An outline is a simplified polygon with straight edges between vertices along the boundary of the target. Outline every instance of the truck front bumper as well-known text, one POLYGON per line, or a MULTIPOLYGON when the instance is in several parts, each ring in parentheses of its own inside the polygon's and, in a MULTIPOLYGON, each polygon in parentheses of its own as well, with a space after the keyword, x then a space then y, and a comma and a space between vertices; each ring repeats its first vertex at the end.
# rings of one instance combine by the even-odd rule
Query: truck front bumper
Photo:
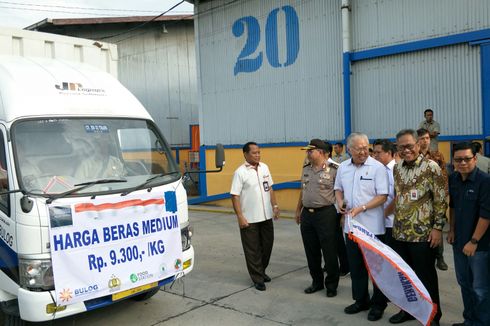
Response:
MULTIPOLYGON (((38 292, 30 291, 19 287, 17 297, 19 308, 20 316, 22 320, 33 322, 39 322, 53 320, 81 313, 109 305, 118 301, 113 301, 111 295, 90 300, 83 302, 76 303, 65 306, 63 310, 59 309, 55 312, 48 312, 48 305, 52 310, 56 306, 55 301, 55 291, 48 291, 38 292)), ((194 264, 194 249, 192 245, 189 249, 183 252, 183 273, 179 273, 166 279, 159 281, 158 285, 163 286, 187 274, 193 270, 194 264)))

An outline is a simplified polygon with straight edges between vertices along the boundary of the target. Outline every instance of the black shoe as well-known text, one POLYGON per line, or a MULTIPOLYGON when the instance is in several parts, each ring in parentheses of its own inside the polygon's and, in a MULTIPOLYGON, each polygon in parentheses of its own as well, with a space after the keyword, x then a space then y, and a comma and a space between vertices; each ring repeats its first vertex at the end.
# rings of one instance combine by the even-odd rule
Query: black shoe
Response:
POLYGON ((364 303, 355 302, 355 303, 345 308, 344 311, 347 314, 354 314, 358 313, 362 311, 368 310, 370 307, 368 303, 364 303))
POLYGON ((382 318, 384 311, 384 309, 382 309, 379 307, 373 306, 370 310, 368 314, 367 319, 370 321, 376 321, 382 318))
POLYGON ((340 272, 339 275, 341 278, 348 276, 350 273, 349 271, 345 272, 340 272))
POLYGON ((254 287, 258 290, 261 291, 265 291, 266 289, 266 287, 264 283, 254 283, 254 287))
POLYGON ((329 297, 335 297, 337 294, 337 290, 333 290, 327 289, 326 292, 326 296, 329 297))
POLYGON ((444 262, 444 258, 438 258, 436 263, 436 267, 440 270, 444 271, 448 270, 448 267, 445 261, 444 262))
POLYGON ((392 316, 389 320, 389 322, 393 324, 397 324, 405 322, 410 320, 414 320, 415 318, 409 314, 402 310, 400 312, 392 316))
POLYGON ((320 290, 324 289, 324 285, 316 285, 312 284, 312 285, 305 289, 304 291, 307 295, 308 294, 314 293, 320 290))
POLYGON ((265 273, 263 277, 264 281, 265 282, 271 282, 271 278, 266 274, 265 273))

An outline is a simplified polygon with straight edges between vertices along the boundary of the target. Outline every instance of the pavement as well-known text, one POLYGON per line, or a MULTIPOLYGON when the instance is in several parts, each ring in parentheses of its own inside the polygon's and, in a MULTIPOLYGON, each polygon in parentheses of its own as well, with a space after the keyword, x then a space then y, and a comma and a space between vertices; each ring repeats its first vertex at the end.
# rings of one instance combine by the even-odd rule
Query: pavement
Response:
MULTIPOLYGON (((162 289, 152 298, 143 302, 128 300, 103 308, 72 317, 37 325, 162 325, 331 325, 335 326, 348 325, 391 325, 387 320, 399 310, 390 303, 382 319, 376 322, 367 322, 367 311, 354 315, 346 315, 342 310, 352 302, 349 276, 340 280, 337 298, 327 298, 323 290, 312 294, 306 294, 302 291, 310 285, 311 280, 308 271, 299 229, 295 222, 288 216, 275 222, 275 242, 270 264, 267 272, 272 278, 272 282, 266 284, 267 290, 263 292, 257 291, 253 286, 246 269, 236 218, 229 210, 213 207, 191 206, 190 211, 190 221, 194 229, 193 244, 196 253, 194 270, 186 277, 162 289)), ((447 326, 462 320, 462 303, 459 288, 456 282, 451 247, 446 244, 445 257, 449 267, 449 271, 438 271, 443 314, 441 325, 447 326)), ((416 320, 402 324, 408 326, 421 325, 416 320)))

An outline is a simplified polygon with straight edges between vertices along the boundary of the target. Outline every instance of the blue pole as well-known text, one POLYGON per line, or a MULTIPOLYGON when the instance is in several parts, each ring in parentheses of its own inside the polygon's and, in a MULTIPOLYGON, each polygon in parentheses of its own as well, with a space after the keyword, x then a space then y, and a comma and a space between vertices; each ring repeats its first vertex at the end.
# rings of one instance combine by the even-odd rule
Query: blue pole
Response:
POLYGON ((350 58, 350 53, 346 51, 343 55, 343 83, 344 105, 344 139, 346 139, 351 132, 351 109, 350 86, 350 58))

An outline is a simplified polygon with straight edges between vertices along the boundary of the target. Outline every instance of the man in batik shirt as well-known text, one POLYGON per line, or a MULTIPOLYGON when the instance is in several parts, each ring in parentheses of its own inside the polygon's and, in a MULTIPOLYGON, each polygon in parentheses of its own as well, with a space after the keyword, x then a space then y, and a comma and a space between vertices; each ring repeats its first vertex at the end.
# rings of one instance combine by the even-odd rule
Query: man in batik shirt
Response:
MULTIPOLYGON (((433 301, 437 306, 437 312, 431 325, 438 325, 441 317, 437 272, 435 266, 435 248, 440 245, 442 237, 442 231, 446 218, 447 201, 446 194, 446 182, 437 163, 424 157, 420 152, 420 148, 417 140, 417 133, 413 130, 408 129, 400 131, 397 135, 397 148, 403 161, 395 166, 394 172, 395 194, 395 215, 393 229, 393 248, 415 272, 428 291, 433 301)), ((389 321, 396 324, 414 319, 414 317, 403 311, 391 317, 389 321)))

